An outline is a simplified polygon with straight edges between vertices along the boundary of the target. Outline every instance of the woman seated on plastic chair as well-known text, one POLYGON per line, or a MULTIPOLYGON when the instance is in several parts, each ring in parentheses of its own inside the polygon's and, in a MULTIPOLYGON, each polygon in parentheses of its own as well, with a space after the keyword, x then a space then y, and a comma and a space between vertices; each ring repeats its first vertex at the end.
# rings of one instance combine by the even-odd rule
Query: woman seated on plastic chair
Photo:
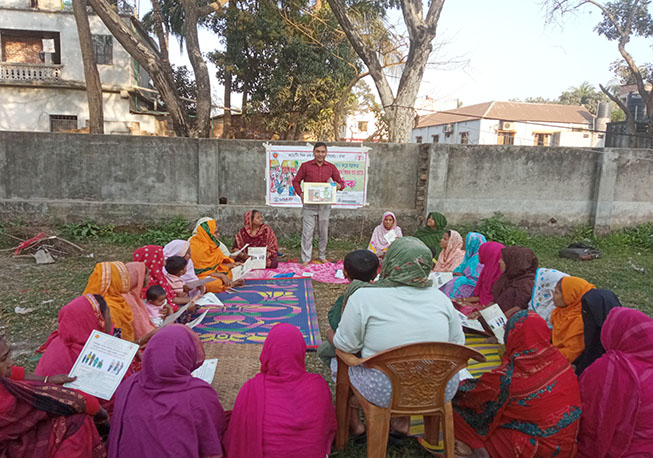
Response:
MULTIPOLYGON (((360 353, 364 359, 386 349, 413 343, 438 341, 464 344, 465 339, 458 316, 450 300, 432 284, 428 277, 433 265, 431 251, 424 243, 413 237, 405 237, 396 240, 387 251, 384 261, 380 280, 374 283, 353 282, 345 293, 344 310, 340 324, 335 334, 328 335, 338 349, 350 353, 360 353)), ((389 407, 392 395, 392 385, 390 379, 380 371, 359 366, 349 368, 350 381, 359 393, 372 403, 382 407, 389 407)), ((354 436, 361 436, 366 430, 355 410, 351 414, 350 430, 354 436)), ((391 426, 397 433, 408 433, 409 417, 393 419, 391 426)), ((454 375, 447 388, 446 399, 451 400, 458 386, 458 377, 454 375)))

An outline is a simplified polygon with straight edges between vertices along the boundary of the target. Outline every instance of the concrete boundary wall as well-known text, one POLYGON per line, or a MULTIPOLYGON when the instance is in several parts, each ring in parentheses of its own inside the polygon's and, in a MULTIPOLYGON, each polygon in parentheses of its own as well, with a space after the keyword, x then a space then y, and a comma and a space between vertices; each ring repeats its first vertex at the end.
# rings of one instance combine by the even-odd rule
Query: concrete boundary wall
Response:
MULTIPOLYGON (((259 209, 280 234, 291 234, 301 230, 300 210, 265 206, 265 153, 263 142, 254 141, 14 132, 0 132, 0 220, 67 223, 93 219, 100 223, 127 224, 161 221, 177 216, 192 220, 200 216, 217 216, 225 234, 232 234, 241 226, 243 213, 252 208, 259 209), (220 197, 228 198, 228 205, 217 205, 220 197)), ((364 209, 333 209, 330 228, 333 235, 368 235, 386 210, 394 210, 405 233, 412 233, 424 211, 441 210, 452 224, 479 220, 500 212, 513 222, 545 232, 559 232, 578 225, 592 225, 600 232, 653 220, 653 152, 645 150, 486 146, 482 145, 366 144, 370 149, 368 204, 364 209)))

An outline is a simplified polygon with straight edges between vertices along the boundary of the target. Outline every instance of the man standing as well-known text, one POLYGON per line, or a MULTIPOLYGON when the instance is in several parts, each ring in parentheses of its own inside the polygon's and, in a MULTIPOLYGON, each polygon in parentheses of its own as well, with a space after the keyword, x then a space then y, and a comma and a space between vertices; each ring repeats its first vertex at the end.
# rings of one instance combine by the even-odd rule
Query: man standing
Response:
MULTIPOLYGON (((318 219, 319 242, 319 258, 321 262, 326 262, 326 252, 328 240, 328 228, 331 205, 321 204, 308 204, 304 203, 302 213, 302 267, 310 264, 312 253, 312 244, 316 218, 318 219)), ((344 183, 335 165, 326 161, 327 147, 324 142, 317 142, 313 147, 314 160, 308 161, 301 165, 293 181, 293 186, 297 195, 304 201, 304 197, 301 185, 302 181, 307 182, 317 182, 326 183, 330 179, 337 184, 337 190, 343 190, 344 183)))

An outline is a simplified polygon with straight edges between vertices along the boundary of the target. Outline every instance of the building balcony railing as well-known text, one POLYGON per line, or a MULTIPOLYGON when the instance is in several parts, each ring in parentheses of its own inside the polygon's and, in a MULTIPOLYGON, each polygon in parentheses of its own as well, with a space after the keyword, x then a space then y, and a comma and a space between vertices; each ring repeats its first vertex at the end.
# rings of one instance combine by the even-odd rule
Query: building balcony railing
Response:
POLYGON ((62 65, 54 64, 38 64, 20 63, 0 62, 0 81, 61 81, 61 73, 62 65))

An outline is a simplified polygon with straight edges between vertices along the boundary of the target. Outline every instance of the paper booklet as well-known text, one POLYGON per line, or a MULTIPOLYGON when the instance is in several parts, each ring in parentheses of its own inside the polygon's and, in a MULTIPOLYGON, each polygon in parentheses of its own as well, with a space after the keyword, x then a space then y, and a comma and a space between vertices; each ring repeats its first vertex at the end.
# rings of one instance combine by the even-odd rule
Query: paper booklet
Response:
POLYGON ((474 377, 469 371, 467 368, 462 368, 458 373, 460 382, 468 379, 474 379, 474 377))
POLYGON ((248 258, 243 264, 235 267, 231 270, 232 274, 232 281, 236 281, 242 278, 249 273, 252 269, 252 261, 248 258))
POLYGON ((233 259, 234 258, 236 257, 246 249, 249 245, 249 243, 247 243, 240 249, 228 255, 227 256, 233 259))
POLYGON ((248 256, 250 256, 251 262, 251 266, 252 270, 259 269, 265 269, 266 265, 267 247, 248 247, 248 256))
POLYGON ((72 368, 69 374, 70 377, 78 377, 75 381, 65 384, 64 386, 82 391, 93 396, 106 400, 110 400, 129 367, 139 347, 137 344, 108 335, 99 331, 93 330, 72 368))
POLYGON ((162 328, 176 321, 193 303, 192 301, 178 308, 178 310, 174 313, 165 318, 163 322, 160 327, 161 328, 162 328))
POLYGON ((211 384, 214 378, 217 366, 218 359, 208 359, 198 368, 192 372, 192 376, 203 380, 210 384, 211 384))
POLYGON ((223 304, 217 296, 213 293, 205 293, 204 295, 194 302, 199 306, 216 305, 223 305, 223 304))
POLYGON ((391 244, 397 239, 397 235, 395 231, 396 230, 389 230, 384 236, 385 240, 390 244, 391 244))
POLYGON ((497 303, 479 311, 481 315, 495 335, 499 342, 504 345, 505 327, 507 323, 507 318, 497 303))
POLYGON ((473 319, 468 319, 462 312, 458 311, 457 312, 461 321, 461 325, 466 328, 484 333, 486 332, 482 325, 480 321, 473 319))
POLYGON ((452 279, 453 279, 453 273, 449 272, 431 272, 428 278, 432 280, 435 287, 439 288, 452 279))
POLYGON ((191 329, 201 323, 206 316, 209 310, 207 308, 199 317, 192 321, 186 324, 186 326, 190 327, 191 329))

